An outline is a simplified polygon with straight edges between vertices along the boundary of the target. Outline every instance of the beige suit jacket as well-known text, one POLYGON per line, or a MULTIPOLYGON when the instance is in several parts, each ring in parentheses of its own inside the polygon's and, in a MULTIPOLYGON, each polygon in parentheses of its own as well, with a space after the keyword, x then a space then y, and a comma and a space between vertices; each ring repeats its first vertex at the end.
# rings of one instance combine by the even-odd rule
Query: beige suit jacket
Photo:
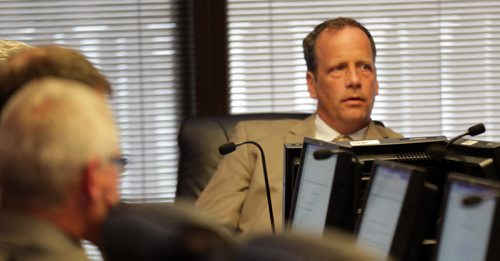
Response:
MULTIPOLYGON (((256 146, 250 145, 239 146, 236 151, 226 156, 222 159, 209 183, 197 200, 196 206, 214 218, 218 222, 232 230, 241 233, 271 233, 271 228, 268 210, 263 173, 260 154, 256 146)), ((278 232, 282 230, 282 204, 284 144, 289 143, 302 143, 305 137, 314 137, 315 133, 314 114, 304 120, 268 120, 240 122, 236 127, 230 140, 235 142, 256 141, 262 146, 266 157, 275 223, 278 232)), ((370 122, 364 139, 377 139, 402 137, 401 135, 389 129, 370 122)))

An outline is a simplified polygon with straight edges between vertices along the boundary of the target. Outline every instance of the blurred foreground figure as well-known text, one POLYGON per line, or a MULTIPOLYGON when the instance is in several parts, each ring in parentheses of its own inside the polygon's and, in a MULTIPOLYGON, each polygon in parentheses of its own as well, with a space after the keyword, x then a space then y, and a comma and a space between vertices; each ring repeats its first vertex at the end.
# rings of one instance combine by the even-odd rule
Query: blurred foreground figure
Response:
POLYGON ((55 77, 73 80, 84 84, 89 88, 96 90, 104 96, 112 94, 111 85, 103 74, 83 55, 78 51, 65 47, 54 45, 48 45, 44 46, 38 46, 31 48, 27 48, 10 55, 6 61, 4 61, 0 67, 0 111, 12 96, 25 85, 32 80, 47 77, 55 77))
POLYGON ((100 246, 102 225, 111 207, 119 202, 118 185, 118 177, 123 168, 124 161, 120 153, 118 134, 111 112, 102 96, 85 85, 74 81, 55 78, 48 78, 33 81, 21 89, 9 101, 3 110, 0 125, 0 192, 0 259, 13 260, 88 260, 79 240, 86 239, 100 246))
POLYGON ((191 209, 182 207, 178 205, 174 206, 160 203, 128 204, 123 203, 113 209, 104 226, 103 246, 101 250, 106 260, 111 261, 127 260, 131 261, 182 260, 233 260, 232 255, 236 248, 236 244, 227 232, 212 223, 199 213, 191 209))
POLYGON ((227 230, 217 226, 196 210, 159 203, 133 204, 124 203, 114 208, 104 224, 102 255, 109 261, 125 260, 130 261, 146 260, 150 261, 169 260, 197 260, 246 261, 263 260, 286 261, 333 261, 356 260, 364 261, 377 260, 374 256, 358 248, 353 237, 338 231, 328 230, 322 239, 306 235, 285 233, 277 235, 250 235, 246 237, 231 238, 227 230))
POLYGON ((2 62, 8 59, 9 57, 18 52, 25 49, 31 48, 30 46, 24 43, 18 41, 8 40, 0 40, 0 62, 2 62))
POLYGON ((321 239, 306 235, 285 233, 276 235, 263 235, 250 237, 242 242, 241 246, 234 259, 240 261, 263 260, 286 261, 307 261, 311 260, 320 261, 333 261, 356 260, 365 261, 378 260, 376 257, 355 246, 355 239, 351 236, 338 231, 329 230, 321 239))

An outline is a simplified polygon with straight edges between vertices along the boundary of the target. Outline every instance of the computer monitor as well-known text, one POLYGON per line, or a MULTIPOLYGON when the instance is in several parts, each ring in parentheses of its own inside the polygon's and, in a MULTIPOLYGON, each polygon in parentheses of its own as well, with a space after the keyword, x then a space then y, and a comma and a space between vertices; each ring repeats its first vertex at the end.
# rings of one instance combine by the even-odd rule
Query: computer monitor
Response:
POLYGON ((498 196, 500 192, 500 183, 487 179, 479 178, 457 173, 450 173, 448 176, 445 195, 442 210, 442 222, 439 231, 436 250, 435 259, 439 261, 446 260, 452 260, 456 261, 465 260, 500 260, 500 205, 498 200, 498 196), (481 199, 467 202, 467 199, 472 197, 481 199))
POLYGON ((295 188, 296 178, 298 174, 300 164, 302 147, 302 143, 289 143, 284 145, 284 166, 283 181, 282 204, 282 219, 283 229, 285 230, 289 225, 290 214, 293 197, 293 192, 295 188))
POLYGON ((371 251, 382 259, 387 259, 390 255, 398 260, 406 260, 417 259, 430 217, 430 209, 433 205, 437 191, 436 187, 425 182, 426 174, 423 168, 396 162, 375 160, 371 176, 366 193, 366 198, 357 228, 357 246, 371 251))
MULTIPOLYGON (((341 148, 352 151, 357 157, 362 165, 362 174, 369 176, 372 169, 372 165, 375 160, 388 160, 401 162, 416 165, 428 166, 432 156, 428 153, 430 148, 437 147, 442 147, 446 144, 447 138, 444 136, 431 136, 427 137, 393 138, 389 139, 369 140, 331 142, 336 146, 333 148, 341 148)), ((297 144, 285 144, 285 151, 287 146, 290 145, 289 150, 301 150, 300 145, 297 144)))
MULTIPOLYGON (((370 140, 331 143, 330 148, 334 150, 339 148, 349 150, 359 159, 362 179, 358 187, 358 201, 357 207, 360 208, 365 194, 366 185, 372 170, 372 165, 375 160, 388 160, 400 162, 422 166, 431 170, 427 171, 433 174, 428 178, 440 187, 444 186, 445 181, 443 171, 434 161, 428 151, 431 146, 443 147, 448 139, 444 136, 432 136, 428 137, 396 138, 392 139, 370 140)), ((284 162, 283 217, 286 225, 290 215, 294 190, 289 187, 296 183, 298 164, 297 155, 301 155, 302 149, 302 144, 289 143, 285 145, 284 149, 285 153, 284 162)), ((310 141, 315 139, 305 138, 304 140, 310 141)))
POLYGON ((494 179, 499 180, 500 178, 500 143, 494 142, 471 139, 464 139, 462 138, 457 140, 452 144, 449 147, 446 152, 445 158, 448 172, 456 172, 482 178, 494 179))
POLYGON ((306 138, 304 140, 300 166, 296 182, 290 217, 291 221, 290 230, 294 232, 311 234, 320 237, 328 226, 353 232, 357 208, 356 205, 357 186, 359 183, 359 170, 357 164, 353 159, 352 153, 343 151, 338 151, 332 155, 329 159, 321 160, 314 159, 314 152, 320 149, 335 149, 336 145, 326 142, 306 138))
POLYGON ((339 145, 352 151, 363 165, 363 174, 368 175, 369 176, 372 170, 372 165, 375 160, 380 160, 395 161, 419 166, 428 167, 430 159, 431 161, 433 156, 429 154, 429 148, 439 145, 443 146, 448 139, 444 136, 430 136, 428 137, 420 137, 398 138, 375 140, 365 140, 345 142, 335 142, 339 145))

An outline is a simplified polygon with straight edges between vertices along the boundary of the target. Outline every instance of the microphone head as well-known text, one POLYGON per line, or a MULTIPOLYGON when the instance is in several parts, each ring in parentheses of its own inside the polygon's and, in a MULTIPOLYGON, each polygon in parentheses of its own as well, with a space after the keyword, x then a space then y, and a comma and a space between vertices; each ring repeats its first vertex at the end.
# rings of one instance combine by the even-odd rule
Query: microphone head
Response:
POLYGON ((475 136, 481 134, 485 132, 485 128, 484 124, 480 123, 473 126, 471 126, 468 130, 468 134, 471 136, 475 136))
POLYGON ((478 204, 483 201, 483 198, 479 196, 475 195, 471 195, 464 197, 462 200, 462 204, 465 206, 474 206, 478 204))
POLYGON ((314 152, 314 157, 316 160, 320 160, 327 159, 332 155, 332 151, 328 149, 321 149, 314 152))
POLYGON ((220 146, 218 150, 221 155, 226 155, 232 152, 236 149, 236 144, 233 142, 229 142, 220 146))

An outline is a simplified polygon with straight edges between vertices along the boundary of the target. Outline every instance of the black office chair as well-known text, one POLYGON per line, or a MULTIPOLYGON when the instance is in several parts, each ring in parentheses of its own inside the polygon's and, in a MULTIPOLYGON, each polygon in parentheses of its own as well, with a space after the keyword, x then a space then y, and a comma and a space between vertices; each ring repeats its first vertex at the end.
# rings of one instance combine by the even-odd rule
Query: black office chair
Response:
POLYGON ((258 114, 247 114, 216 116, 202 116, 189 118, 184 121, 181 126, 178 137, 178 144, 180 152, 180 156, 178 168, 178 181, 176 195, 176 200, 182 200, 186 202, 194 202, 211 178, 222 156, 218 152, 218 147, 228 141, 234 127, 239 121, 250 120, 265 120, 288 119, 303 119, 310 115, 306 113, 260 113, 258 114))
POLYGON ((106 260, 112 261, 128 260, 132 261, 195 260, 202 261, 221 260, 231 260, 237 245, 231 235, 213 223, 206 217, 192 209, 161 203, 136 203, 132 204, 122 203, 112 209, 105 221, 103 227, 103 242, 100 249, 106 260))

